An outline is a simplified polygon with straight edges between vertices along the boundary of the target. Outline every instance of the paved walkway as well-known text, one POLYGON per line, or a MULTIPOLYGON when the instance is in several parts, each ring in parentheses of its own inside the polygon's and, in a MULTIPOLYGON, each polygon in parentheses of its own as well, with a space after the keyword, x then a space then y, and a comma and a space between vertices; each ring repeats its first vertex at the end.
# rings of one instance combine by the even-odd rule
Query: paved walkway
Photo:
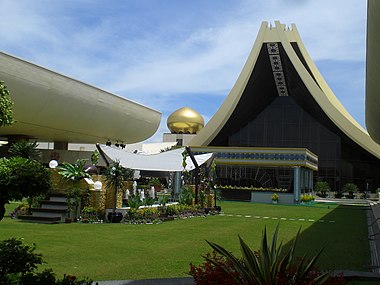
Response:
POLYGON ((98 285, 193 285, 195 284, 192 277, 186 277, 184 278, 169 278, 155 279, 137 280, 133 280, 113 281, 98 281, 98 285))
POLYGON ((370 202, 370 208, 367 212, 368 235, 370 245, 371 255, 371 261, 372 271, 380 274, 380 204, 377 202, 370 202))

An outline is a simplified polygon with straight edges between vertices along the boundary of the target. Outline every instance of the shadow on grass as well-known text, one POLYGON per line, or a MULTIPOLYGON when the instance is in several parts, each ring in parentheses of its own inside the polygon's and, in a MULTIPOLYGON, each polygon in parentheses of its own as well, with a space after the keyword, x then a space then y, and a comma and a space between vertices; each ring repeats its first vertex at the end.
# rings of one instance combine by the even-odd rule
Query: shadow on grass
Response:
MULTIPOLYGON (((371 208, 367 206, 340 205, 319 220, 315 221, 312 225, 305 229, 301 229, 299 240, 296 247, 296 256, 302 256, 306 253, 308 258, 314 257, 321 248, 325 247, 317 263, 318 267, 328 270, 345 271, 349 270, 354 271, 370 271, 371 258, 369 246, 366 211, 371 208)), ((293 241, 289 241, 285 246, 286 249, 290 247, 293 241)))

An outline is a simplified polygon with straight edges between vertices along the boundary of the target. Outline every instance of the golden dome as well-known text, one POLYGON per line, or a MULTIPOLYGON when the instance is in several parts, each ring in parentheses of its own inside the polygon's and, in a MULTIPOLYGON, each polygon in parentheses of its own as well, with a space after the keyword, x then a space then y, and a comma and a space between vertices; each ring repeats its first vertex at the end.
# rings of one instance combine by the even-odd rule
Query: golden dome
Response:
POLYGON ((194 134, 204 127, 204 120, 202 116, 196 111, 191 108, 187 107, 183 107, 174 112, 168 117, 167 121, 167 125, 171 133, 177 133, 194 134))

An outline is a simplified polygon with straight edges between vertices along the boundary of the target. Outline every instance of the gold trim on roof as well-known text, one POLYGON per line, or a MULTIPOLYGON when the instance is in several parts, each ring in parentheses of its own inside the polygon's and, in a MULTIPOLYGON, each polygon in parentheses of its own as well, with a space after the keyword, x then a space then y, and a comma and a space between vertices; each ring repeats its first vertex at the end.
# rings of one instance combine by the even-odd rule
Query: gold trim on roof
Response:
POLYGON ((230 117, 237 105, 245 89, 254 67, 257 61, 262 45, 265 43, 280 42, 307 89, 325 113, 337 127, 356 143, 378 158, 380 158, 380 147, 356 121, 348 112, 339 101, 333 93, 313 62, 305 48, 295 25, 293 23, 289 29, 278 21, 275 21, 275 27, 269 26, 267 22, 263 22, 253 47, 243 68, 235 84, 224 102, 219 109, 203 129, 189 143, 194 146, 206 146, 214 139, 230 117), (313 76, 307 71, 291 45, 291 42, 296 42, 305 61, 313 76))

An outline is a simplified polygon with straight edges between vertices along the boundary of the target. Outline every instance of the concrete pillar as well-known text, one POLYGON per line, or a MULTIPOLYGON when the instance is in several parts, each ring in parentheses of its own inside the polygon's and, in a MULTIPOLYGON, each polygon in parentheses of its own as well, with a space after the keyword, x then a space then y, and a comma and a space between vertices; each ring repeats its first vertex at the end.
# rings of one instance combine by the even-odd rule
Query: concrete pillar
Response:
POLYGON ((57 150, 68 150, 68 142, 66 141, 54 141, 54 149, 57 150))
POLYGON ((293 168, 293 172, 294 190, 294 199, 295 203, 298 203, 300 201, 300 197, 301 181, 300 182, 301 174, 300 168, 301 167, 297 166, 293 168))
POLYGON ((174 173, 173 184, 173 189, 175 197, 178 198, 178 196, 180 192, 182 187, 182 183, 181 178, 182 172, 178 171, 174 173))

